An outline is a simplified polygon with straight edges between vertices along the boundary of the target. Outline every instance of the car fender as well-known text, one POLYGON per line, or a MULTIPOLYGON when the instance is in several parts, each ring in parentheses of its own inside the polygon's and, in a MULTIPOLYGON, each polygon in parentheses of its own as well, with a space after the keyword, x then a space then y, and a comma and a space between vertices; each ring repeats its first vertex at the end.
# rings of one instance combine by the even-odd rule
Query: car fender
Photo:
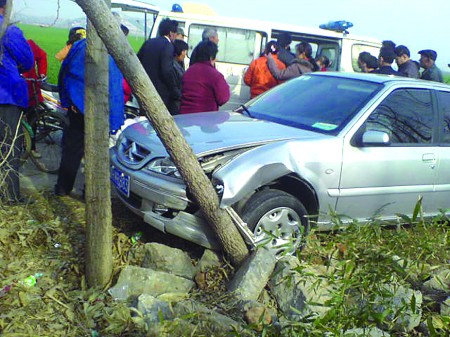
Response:
POLYGON ((314 143, 314 149, 309 142, 283 141, 264 145, 245 152, 240 155, 213 173, 213 180, 223 182, 223 191, 221 203, 221 207, 226 207, 234 204, 250 194, 257 189, 270 183, 281 177, 294 173, 309 184, 316 191, 326 191, 318 198, 329 203, 336 203, 327 194, 328 188, 338 188, 342 155, 342 141, 314 143), (336 151, 328 151, 334 147, 336 147, 336 151))

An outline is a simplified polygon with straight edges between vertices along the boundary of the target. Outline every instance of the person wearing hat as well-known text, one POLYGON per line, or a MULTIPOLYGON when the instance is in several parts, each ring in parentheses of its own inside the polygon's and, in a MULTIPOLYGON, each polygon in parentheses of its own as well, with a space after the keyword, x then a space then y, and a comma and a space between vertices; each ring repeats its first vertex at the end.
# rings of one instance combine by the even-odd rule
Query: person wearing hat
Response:
POLYGON ((422 50, 417 53, 421 55, 419 62, 424 71, 422 72, 421 79, 426 80, 439 82, 443 82, 443 78, 441 70, 436 66, 435 62, 437 58, 437 53, 433 50, 426 49, 428 50, 422 50))
POLYGON ((184 29, 180 27, 177 30, 177 34, 175 38, 175 40, 180 40, 184 41, 185 37, 187 37, 187 35, 185 35, 184 29))
POLYGON ((86 32, 85 28, 81 27, 74 27, 70 29, 68 37, 68 41, 66 42, 66 46, 58 52, 55 56, 55 58, 59 60, 61 62, 65 61, 64 60, 67 56, 72 46, 75 42, 80 40, 86 38, 86 32))
POLYGON ((393 63, 396 56, 396 55, 393 48, 389 46, 385 46, 380 49, 379 59, 378 57, 379 68, 378 69, 373 71, 373 73, 377 74, 381 74, 399 76, 404 76, 399 72, 395 71, 392 67, 392 63, 393 63))
POLYGON ((394 51, 396 55, 396 62, 398 67, 398 71, 407 77, 412 78, 419 79, 419 70, 420 66, 417 62, 410 59, 410 52, 407 47, 403 45, 398 45, 400 46, 395 47, 394 51))

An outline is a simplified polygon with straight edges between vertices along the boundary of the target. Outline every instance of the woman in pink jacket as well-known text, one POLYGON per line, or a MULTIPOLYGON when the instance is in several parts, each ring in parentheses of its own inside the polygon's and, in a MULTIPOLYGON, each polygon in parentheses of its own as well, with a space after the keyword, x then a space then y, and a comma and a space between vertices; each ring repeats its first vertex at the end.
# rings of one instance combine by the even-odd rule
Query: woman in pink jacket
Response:
POLYGON ((187 69, 182 79, 182 93, 180 111, 181 114, 214 111, 218 111, 219 107, 226 103, 230 98, 230 88, 223 75, 215 69, 215 61, 218 50, 217 45, 210 41, 201 42, 197 47, 197 61, 187 69))

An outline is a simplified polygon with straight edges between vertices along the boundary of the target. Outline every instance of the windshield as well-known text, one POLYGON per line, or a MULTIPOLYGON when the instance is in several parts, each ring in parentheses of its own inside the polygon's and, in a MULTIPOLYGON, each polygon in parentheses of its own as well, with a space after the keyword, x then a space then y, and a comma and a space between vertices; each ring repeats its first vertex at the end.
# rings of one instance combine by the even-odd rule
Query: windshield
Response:
POLYGON ((336 135, 355 114, 382 86, 381 84, 346 78, 325 76, 303 75, 275 88, 252 101, 247 104, 248 115, 259 119, 268 120, 290 126, 336 135))

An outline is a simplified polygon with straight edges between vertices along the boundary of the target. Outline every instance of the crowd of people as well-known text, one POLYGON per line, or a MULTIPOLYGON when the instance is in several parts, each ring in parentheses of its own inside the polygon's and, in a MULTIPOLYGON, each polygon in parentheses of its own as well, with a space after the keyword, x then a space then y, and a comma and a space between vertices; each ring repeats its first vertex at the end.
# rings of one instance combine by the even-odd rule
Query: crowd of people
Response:
POLYGON ((443 82, 443 78, 442 71, 436 66, 437 52, 430 49, 420 50, 418 53, 420 57, 419 61, 412 61, 410 51, 405 45, 397 45, 391 41, 387 40, 382 43, 378 58, 367 52, 360 52, 358 60, 358 65, 362 72, 369 73, 392 75, 432 81, 443 82), (394 70, 392 66, 394 59, 398 67, 398 71, 394 70), (420 68, 424 69, 420 74, 420 68))
MULTIPOLYGON (((145 40, 137 55, 168 111, 173 115, 212 111, 216 111, 230 99, 230 88, 224 76, 216 68, 215 64, 220 45, 218 31, 211 27, 203 30, 202 39, 191 53, 187 71, 184 67, 189 46, 184 40, 187 36, 176 20, 167 18, 162 20, 158 28, 158 37, 145 40)), ((47 75, 47 53, 32 40, 27 41, 20 29, 14 25, 9 25, 1 41, 0 84, 0 134, 2 154, 0 170, 0 197, 9 202, 23 202, 20 192, 18 171, 20 149, 14 145, 14 138, 23 111, 32 111, 34 106, 42 101, 42 97, 29 82, 29 88, 24 78, 44 79, 47 75)), ((55 191, 55 195, 67 195, 71 193, 84 151, 84 106, 86 31, 84 27, 72 27, 69 32, 67 44, 54 56, 62 63, 58 78, 58 86, 62 105, 67 108, 70 126, 64 131, 62 155, 55 191)), ((284 81, 315 71, 327 71, 331 64, 326 55, 317 55, 314 59, 312 46, 307 42, 301 42, 295 45, 295 53, 291 52, 292 36, 288 33, 282 33, 274 40, 268 42, 260 56, 251 62, 244 75, 244 83, 250 87, 251 99, 284 81)), ((432 50, 420 50, 420 61, 413 61, 408 48, 402 44, 397 46, 391 41, 383 41, 378 57, 366 52, 359 53, 358 64, 362 72, 393 75, 443 82, 442 73, 435 63, 438 54, 432 50), (395 60, 397 64, 398 72, 391 66, 395 60)), ((122 75, 113 59, 109 56, 110 120, 110 133, 114 135, 124 122, 124 104, 132 95, 130 87, 122 75)), ((0 0, 0 26, 2 25, 7 0, 0 0)), ((126 36, 129 31, 122 23, 121 28, 126 36)), ((34 150, 32 155, 39 156, 34 150)))

